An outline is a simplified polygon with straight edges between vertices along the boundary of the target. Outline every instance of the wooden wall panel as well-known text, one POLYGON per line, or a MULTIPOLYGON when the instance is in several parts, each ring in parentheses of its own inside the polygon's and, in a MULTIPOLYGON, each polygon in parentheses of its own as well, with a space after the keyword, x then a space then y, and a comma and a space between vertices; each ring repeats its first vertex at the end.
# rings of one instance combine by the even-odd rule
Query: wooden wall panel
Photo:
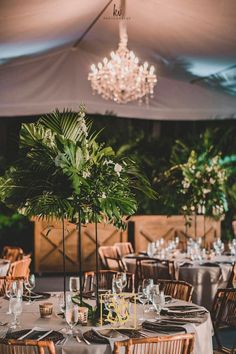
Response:
MULTIPOLYGON (((34 220, 35 224, 35 272, 63 272, 62 242, 62 225, 61 221, 53 220, 49 222, 42 220, 34 220)), ((65 221, 65 230, 66 266, 67 272, 77 272, 79 268, 78 260, 78 232, 75 225, 65 221)), ((82 227, 82 249, 83 257, 82 261, 84 270, 91 270, 95 269, 95 231, 94 224, 89 224, 85 227, 82 227)), ((99 245, 112 245, 116 242, 127 241, 127 232, 123 232, 110 225, 100 224, 98 226, 98 239, 99 245)))
MULTIPOLYGON (((186 243, 188 238, 195 238, 195 221, 193 216, 193 218, 191 227, 186 228, 185 224, 185 220, 183 216, 170 216, 170 217, 162 215, 149 215, 144 216, 135 216, 130 219, 133 224, 134 231, 134 245, 136 251, 141 251, 146 250, 148 242, 152 242, 163 237, 165 241, 172 240, 177 236, 179 237, 183 248, 186 247, 186 243)), ((208 247, 215 239, 220 237, 221 227, 221 221, 216 221, 210 218, 205 218, 205 246, 208 247)), ((202 237, 204 234, 204 217, 200 215, 196 217, 196 233, 197 237, 202 237)))

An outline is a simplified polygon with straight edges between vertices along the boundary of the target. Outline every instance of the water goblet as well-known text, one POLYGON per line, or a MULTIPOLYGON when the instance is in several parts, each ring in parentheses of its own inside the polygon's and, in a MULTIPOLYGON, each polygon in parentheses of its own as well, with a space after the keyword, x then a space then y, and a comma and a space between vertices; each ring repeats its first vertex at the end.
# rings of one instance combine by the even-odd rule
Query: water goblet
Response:
POLYGON ((25 282, 24 285, 25 287, 28 291, 29 300, 25 303, 28 305, 30 305, 32 303, 31 296, 32 291, 35 286, 35 276, 34 274, 30 274, 28 278, 25 282))
POLYGON ((149 299, 148 300, 148 295, 146 291, 145 290, 142 285, 139 285, 138 290, 138 300, 142 303, 143 311, 143 317, 139 318, 140 322, 141 321, 145 320, 145 306, 147 303, 149 299))
POLYGON ((71 303, 66 305, 65 316, 66 321, 69 326, 69 331, 66 333, 73 335, 73 330, 74 326, 78 323, 79 317, 79 312, 78 305, 71 303))
POLYGON ((153 306, 157 314, 156 320, 160 320, 160 315, 162 303, 160 294, 158 294, 155 292, 153 292, 151 298, 153 306))
POLYGON ((20 327, 20 323, 18 317, 22 312, 22 299, 21 297, 13 296, 10 298, 9 305, 10 310, 14 317, 13 321, 10 325, 11 330, 12 329, 16 329, 14 328, 20 327))

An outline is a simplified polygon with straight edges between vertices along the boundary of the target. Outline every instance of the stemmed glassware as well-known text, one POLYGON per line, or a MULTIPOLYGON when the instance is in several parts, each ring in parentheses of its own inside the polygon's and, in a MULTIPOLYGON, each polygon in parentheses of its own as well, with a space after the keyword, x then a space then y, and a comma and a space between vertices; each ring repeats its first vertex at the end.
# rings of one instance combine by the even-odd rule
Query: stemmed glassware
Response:
POLYGON ((125 272, 120 272, 122 273, 117 273, 115 277, 115 283, 120 292, 122 292, 125 287, 126 287, 127 283, 127 276, 125 272))
POLYGON ((12 329, 16 329, 14 328, 20 327, 20 323, 18 317, 22 312, 22 297, 18 296, 13 296, 10 298, 9 305, 9 309, 13 315, 14 316, 14 320, 13 321, 10 325, 11 330, 12 329))
POLYGON ((79 293, 80 289, 80 278, 78 277, 70 277, 69 282, 69 289, 72 294, 73 292, 73 296, 77 295, 79 293))
POLYGON ((140 321, 145 320, 145 306, 148 302, 149 300, 148 295, 146 290, 147 290, 143 285, 139 285, 138 290, 138 300, 142 303, 143 307, 143 317, 139 319, 142 320, 140 321))
POLYGON ((155 288, 153 288, 151 294, 151 300, 155 310, 157 314, 157 315, 156 319, 160 320, 160 314, 161 310, 165 303, 164 293, 163 292, 159 292, 159 288, 158 291, 155 291, 155 288))
POLYGON ((78 323, 79 317, 78 305, 76 305, 71 302, 72 303, 67 303, 66 307, 65 316, 66 321, 69 326, 70 329, 69 332, 66 333, 69 334, 73 335, 73 330, 74 326, 78 323))
POLYGON ((147 250, 147 254, 149 257, 153 257, 154 254, 156 249, 155 244, 154 242, 150 242, 152 243, 148 243, 147 250))
POLYGON ((8 283, 5 290, 5 294, 8 299, 9 299, 9 306, 8 310, 6 314, 11 314, 12 312, 11 313, 10 301, 13 296, 16 296, 16 287, 17 289, 16 281, 15 281, 8 283))
POLYGON ((31 297, 31 293, 35 286, 35 276, 34 274, 30 274, 28 278, 24 283, 25 288, 28 290, 29 296, 29 300, 25 303, 28 305, 32 303, 31 297))

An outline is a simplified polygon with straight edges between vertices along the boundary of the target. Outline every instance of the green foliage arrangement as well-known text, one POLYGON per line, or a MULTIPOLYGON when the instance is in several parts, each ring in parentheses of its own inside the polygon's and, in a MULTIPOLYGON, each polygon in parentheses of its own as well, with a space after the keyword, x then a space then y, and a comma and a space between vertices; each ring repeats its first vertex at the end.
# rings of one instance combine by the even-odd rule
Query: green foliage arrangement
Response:
POLYGON ((133 160, 128 158, 118 158, 111 147, 107 147, 103 144, 97 142, 98 133, 91 133, 91 123, 85 119, 85 108, 81 105, 79 113, 65 110, 61 113, 57 110, 51 114, 41 117, 37 123, 23 124, 20 139, 20 152, 19 159, 6 171, 4 176, 0 178, 0 196, 2 201, 11 207, 30 217, 35 216, 43 218, 64 218, 77 223, 80 209, 81 223, 87 223, 96 221, 103 221, 114 224, 118 228, 125 227, 124 217, 134 214, 138 208, 135 196, 135 189, 144 192, 151 198, 155 198, 155 194, 146 178, 141 174, 133 160))
POLYGON ((226 192, 227 172, 226 168, 220 164, 220 156, 218 155, 210 158, 206 152, 199 155, 193 149, 186 163, 179 164, 172 167, 172 168, 165 172, 165 176, 170 179, 176 190, 176 194, 181 195, 180 213, 185 215, 185 216, 193 214, 202 214, 216 218, 220 218, 227 210, 226 192))

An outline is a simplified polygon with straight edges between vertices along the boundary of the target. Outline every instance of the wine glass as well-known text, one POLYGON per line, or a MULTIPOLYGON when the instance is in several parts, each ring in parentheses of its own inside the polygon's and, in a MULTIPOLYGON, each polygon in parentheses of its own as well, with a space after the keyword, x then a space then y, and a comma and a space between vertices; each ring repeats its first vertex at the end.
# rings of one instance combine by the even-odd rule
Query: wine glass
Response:
POLYGON ((155 250, 155 243, 148 243, 147 250, 147 254, 149 257, 153 257, 155 250))
POLYGON ((66 305, 65 317, 66 321, 69 326, 70 330, 69 330, 68 334, 72 334, 73 336, 73 330, 74 326, 78 323, 79 317, 78 305, 76 305, 72 303, 66 305))
POLYGON ((80 290, 80 278, 78 277, 70 277, 69 282, 69 288, 70 292, 72 292, 74 296, 78 294, 80 290))
POLYGON ((29 300, 25 303, 28 305, 32 303, 31 297, 31 293, 33 289, 35 286, 35 276, 34 274, 30 274, 28 278, 25 282, 24 284, 26 289, 28 290, 29 296, 29 300))
POLYGON ((143 317, 139 319, 142 320, 140 321, 145 320, 145 306, 147 303, 149 299, 148 298, 147 292, 145 290, 142 285, 139 285, 138 290, 138 300, 142 303, 143 311, 143 317))
POLYGON ((10 299, 9 304, 9 308, 14 317, 14 319, 10 326, 11 329, 16 329, 14 328, 20 327, 20 323, 18 317, 22 312, 22 299, 21 297, 13 296, 10 299))
POLYGON ((16 281, 11 281, 13 282, 8 282, 6 285, 5 294, 6 296, 9 300, 9 307, 7 312, 5 313, 7 314, 11 314, 10 300, 12 297, 17 295, 17 286, 16 281))
POLYGON ((152 303, 157 314, 157 315, 156 319, 160 320, 161 305, 161 301, 160 294, 158 294, 155 292, 153 292, 151 297, 152 303))
POLYGON ((127 284, 127 277, 125 272, 120 272, 122 273, 117 273, 115 277, 115 281, 116 285, 120 291, 121 293, 123 289, 127 284))

